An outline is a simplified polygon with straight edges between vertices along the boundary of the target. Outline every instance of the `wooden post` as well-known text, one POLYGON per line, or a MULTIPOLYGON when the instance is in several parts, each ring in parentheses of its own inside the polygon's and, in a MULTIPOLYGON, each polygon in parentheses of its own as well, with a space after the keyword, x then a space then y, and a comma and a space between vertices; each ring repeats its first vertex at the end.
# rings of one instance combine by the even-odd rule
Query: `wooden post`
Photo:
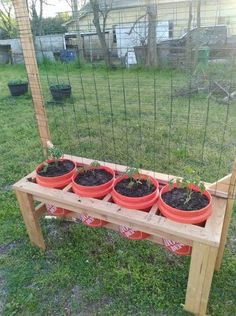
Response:
POLYGON ((28 234, 32 244, 44 250, 46 249, 40 226, 37 218, 38 218, 36 214, 35 215, 35 210, 32 195, 16 190, 15 189, 16 194, 19 204, 20 208, 26 227, 28 234))
POLYGON ((214 269, 217 253, 217 248, 198 242, 194 242, 192 251, 188 282, 187 287, 186 297, 184 309, 195 314, 199 316, 205 316, 206 312, 208 300, 214 269))
POLYGON ((229 226, 232 214, 233 207, 234 203, 234 196, 236 192, 236 158, 233 164, 233 168, 230 180, 227 203, 226 208, 224 220, 222 231, 220 244, 217 257, 215 268, 216 271, 219 271, 221 264, 224 252, 225 245, 226 243, 229 226))
POLYGON ((35 54, 35 50, 33 38, 30 23, 27 3, 26 0, 13 0, 14 10, 15 8, 16 19, 18 24, 19 30, 25 64, 28 76, 29 83, 31 90, 35 112, 39 133, 43 147, 45 156, 46 155, 47 141, 51 139, 48 124, 47 118, 44 106, 44 102, 41 87, 38 68, 35 54))

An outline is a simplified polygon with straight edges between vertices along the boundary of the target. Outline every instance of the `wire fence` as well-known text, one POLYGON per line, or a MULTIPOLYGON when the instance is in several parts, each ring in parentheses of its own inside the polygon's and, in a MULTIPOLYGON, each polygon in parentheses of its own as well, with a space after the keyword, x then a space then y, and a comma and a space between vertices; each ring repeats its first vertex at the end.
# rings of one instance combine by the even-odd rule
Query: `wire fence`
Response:
POLYGON ((66 25, 68 32, 60 35, 53 34, 35 38, 35 47, 39 62, 40 75, 51 134, 55 145, 61 147, 65 152, 98 160, 113 162, 180 176, 184 175, 187 169, 192 168, 204 181, 215 181, 230 172, 236 151, 236 75, 235 61, 236 43, 236 7, 233 1, 202 1, 200 7, 189 1, 160 1, 150 14, 150 5, 138 4, 116 6, 116 1, 110 5, 99 7, 101 33, 106 42, 102 45, 94 21, 94 12, 88 4, 80 11, 78 21, 72 18, 66 25), (70 98, 54 101, 50 93, 49 86, 70 85, 72 93, 70 98), (109 58, 110 66, 105 65, 104 46, 109 58))

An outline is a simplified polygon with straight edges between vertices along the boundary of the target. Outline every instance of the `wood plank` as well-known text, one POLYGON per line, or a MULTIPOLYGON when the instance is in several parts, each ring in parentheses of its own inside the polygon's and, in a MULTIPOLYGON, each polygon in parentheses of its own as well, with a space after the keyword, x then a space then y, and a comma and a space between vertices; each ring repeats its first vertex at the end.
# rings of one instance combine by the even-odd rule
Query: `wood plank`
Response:
POLYGON ((188 282, 187 287, 185 304, 184 309, 197 315, 201 316, 205 315, 206 311, 209 294, 210 289, 213 275, 214 271, 214 267, 217 253, 217 247, 212 247, 202 243, 194 242, 192 251, 188 282))
MULTIPOLYGON (((155 235, 152 235, 147 239, 157 243, 163 245, 163 239, 174 240, 172 241, 180 242, 187 245, 192 246, 193 241, 185 238, 178 237, 175 235, 164 232, 160 233, 156 230, 155 235)), ((107 217, 103 218, 100 214, 93 212, 88 214, 88 213, 81 210, 77 209, 76 208, 77 212, 70 212, 72 213, 66 215, 65 217, 69 219, 80 219, 81 214, 85 215, 89 215, 99 219, 108 220, 107 217)), ((127 223, 123 221, 119 220, 116 220, 116 223, 107 223, 109 224, 103 226, 103 227, 108 229, 113 226, 112 225, 116 226, 120 226, 127 225, 127 223)), ((138 226, 134 225, 131 223, 128 224, 135 230, 141 230, 143 229, 138 226)))
POLYGON ((207 232, 204 228, 194 225, 177 223, 161 216, 155 215, 149 222, 146 218, 146 214, 142 211, 126 209, 112 203, 90 198, 82 198, 72 193, 54 189, 44 188, 34 183, 26 182, 19 185, 17 189, 34 195, 35 199, 43 202, 55 204, 56 206, 75 211, 80 208, 88 213, 88 214, 94 212, 103 218, 115 223, 118 221, 130 226, 134 225, 140 228, 140 230, 153 234, 166 232, 167 233, 178 237, 192 240, 203 241, 212 245, 218 245, 219 243, 217 236, 208 236, 207 232))
POLYGON ((221 237, 219 249, 216 262, 215 270, 218 271, 220 268, 224 252, 224 250, 227 238, 228 232, 229 227, 232 215, 233 207, 234 203, 234 199, 236 188, 236 159, 235 159, 233 164, 231 177, 230 178, 230 182, 229 189, 228 193, 229 197, 227 201, 226 210, 225 214, 224 219, 221 237))
POLYGON ((221 191, 227 193, 228 193, 230 182, 230 180, 231 174, 230 174, 226 176, 209 185, 208 188, 209 189, 213 192, 214 191, 221 191))
POLYGON ((203 283, 201 295, 199 310, 199 316, 205 316, 206 314, 209 296, 213 277, 215 264, 217 255, 218 249, 213 247, 209 247, 209 249, 208 260, 203 283))
POLYGON ((15 191, 20 207, 21 213, 23 217, 26 227, 28 234, 32 244, 44 250, 46 249, 40 226, 34 214, 35 208, 34 209, 33 199, 32 195, 23 192, 17 191, 15 191))
POLYGON ((45 203, 41 203, 35 208, 34 215, 35 219, 38 220, 47 212, 46 208, 45 203))
POLYGON ((213 200, 213 210, 212 214, 208 219, 205 225, 205 229, 206 229, 209 235, 213 235, 220 240, 222 231, 223 223, 226 207, 227 200, 215 197, 213 200))
POLYGON ((35 111, 37 124, 40 137, 44 150, 44 154, 46 155, 47 140, 51 139, 48 124, 41 87, 39 76, 38 66, 37 65, 35 51, 31 29, 29 16, 27 2, 26 0, 13 0, 13 3, 15 11, 17 22, 19 29, 20 37, 22 44, 22 49, 26 68, 29 80, 29 84, 31 88, 32 97, 35 111), (38 115, 40 115, 40 120, 38 120, 38 115))

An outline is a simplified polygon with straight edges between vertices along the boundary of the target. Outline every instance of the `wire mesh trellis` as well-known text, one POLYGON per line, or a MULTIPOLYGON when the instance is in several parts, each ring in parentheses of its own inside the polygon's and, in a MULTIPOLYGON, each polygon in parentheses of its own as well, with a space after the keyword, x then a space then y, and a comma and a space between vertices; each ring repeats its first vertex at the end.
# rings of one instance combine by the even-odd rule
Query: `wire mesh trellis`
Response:
MULTIPOLYGON (((113 2, 100 3, 100 13, 106 13, 107 17, 104 32, 113 69, 106 69, 103 62, 103 54, 93 21, 93 13, 88 3, 82 8, 78 24, 74 21, 68 22, 68 33, 59 36, 61 48, 73 47, 74 61, 68 62, 48 60, 49 52, 58 57, 58 45, 54 34, 35 39, 36 55, 43 57, 39 68, 50 129, 55 144, 63 148, 65 152, 107 161, 111 161, 172 174, 184 175, 187 166, 192 167, 205 181, 215 181, 230 172, 232 161, 235 155, 236 115, 234 108, 235 78, 235 62, 234 57, 236 45, 234 41, 235 25, 233 17, 234 4, 221 0, 214 6, 209 2, 203 2, 199 13, 195 4, 174 1, 167 5, 165 1, 158 3, 155 27, 155 40, 157 44, 157 67, 144 67, 147 58, 149 22, 147 12, 148 2, 133 5, 113 2), (72 97, 66 102, 56 103, 51 101, 49 86, 54 83, 69 83, 72 88, 72 97), (84 60, 76 59, 78 48, 76 38, 79 24, 84 60), (227 13, 229 25, 219 25, 227 13)), ((101 24, 105 21, 100 14, 101 24)))

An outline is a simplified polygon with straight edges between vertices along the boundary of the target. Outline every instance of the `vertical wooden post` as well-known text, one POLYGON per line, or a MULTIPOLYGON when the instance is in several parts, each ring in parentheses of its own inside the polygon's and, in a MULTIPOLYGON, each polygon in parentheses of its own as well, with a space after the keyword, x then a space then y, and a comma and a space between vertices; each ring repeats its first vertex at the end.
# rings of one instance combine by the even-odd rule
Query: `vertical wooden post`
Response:
POLYGON ((16 190, 16 194, 19 204, 20 208, 26 227, 28 234, 32 244, 44 250, 46 248, 41 230, 35 211, 32 195, 16 190))
POLYGON ((226 243, 229 226, 232 214, 233 207, 234 203, 234 196, 236 192, 236 158, 233 164, 233 167, 231 176, 230 181, 228 193, 228 197, 225 214, 223 226, 222 231, 220 244, 216 262, 215 269, 217 271, 219 271, 221 264, 224 252, 225 245, 226 243))
POLYGON ((217 248, 197 242, 194 242, 192 251, 188 282, 187 287, 186 297, 184 309, 193 313, 199 316, 205 316, 206 312, 208 300, 214 269, 217 253, 217 248))
POLYGON ((34 107, 38 128, 41 141, 44 149, 44 152, 46 155, 47 141, 51 139, 48 124, 47 118, 45 110, 40 81, 38 68, 35 53, 34 43, 32 34, 31 29, 29 17, 28 8, 26 0, 13 0, 16 18, 18 24, 23 53, 24 59, 29 81, 29 84, 31 89, 34 107))

